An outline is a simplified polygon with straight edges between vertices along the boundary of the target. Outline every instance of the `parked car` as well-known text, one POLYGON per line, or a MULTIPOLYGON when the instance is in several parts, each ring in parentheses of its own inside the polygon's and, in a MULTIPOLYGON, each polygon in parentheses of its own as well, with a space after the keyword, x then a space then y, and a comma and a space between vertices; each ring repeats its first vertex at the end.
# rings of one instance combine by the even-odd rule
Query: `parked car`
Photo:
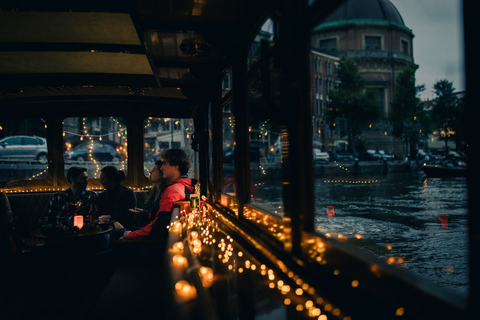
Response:
POLYGON ((360 153, 359 156, 359 160, 363 161, 378 160, 392 160, 396 157, 393 154, 386 152, 383 150, 379 150, 377 151, 373 149, 368 149, 365 151, 360 153))
POLYGON ((379 159, 378 156, 375 156, 376 153, 375 150, 371 149, 366 149, 368 150, 359 153, 359 160, 362 161, 366 161, 377 160, 379 159))
POLYGON ((71 150, 65 151, 65 159, 81 164, 87 161, 92 161, 92 160, 104 162, 111 162, 115 164, 120 162, 123 158, 121 154, 116 151, 115 147, 110 144, 96 142, 92 143, 88 142, 79 145, 71 150))
POLYGON ((433 160, 441 160, 445 159, 445 152, 442 150, 432 150, 431 153, 433 160))
POLYGON ((313 151, 313 158, 314 162, 319 161, 330 161, 330 155, 326 152, 320 150, 322 149, 314 148, 313 151))
POLYGON ((432 154, 428 152, 423 149, 418 149, 417 152, 417 159, 422 160, 429 160, 433 159, 432 154))
POLYGON ((0 161, 17 161, 21 160, 30 161, 37 161, 41 164, 46 164, 48 161, 48 154, 46 140, 45 138, 35 136, 18 135, 6 137, 0 140, 0 161))
POLYGON ((233 163, 234 159, 234 148, 232 147, 228 147, 223 150, 223 162, 226 163, 233 163))
POLYGON ((379 159, 386 160, 394 160, 395 157, 394 156, 392 153, 386 152, 383 150, 378 150, 377 153, 379 155, 379 159))
MULTIPOLYGON (((250 151, 250 162, 270 162, 274 161, 270 158, 270 153, 268 152, 266 143, 259 141, 250 141, 249 147, 250 151)), ((234 163, 234 147, 228 147, 223 150, 223 163, 234 163)))
POLYGON ((453 151, 449 151, 446 157, 446 159, 453 160, 463 160, 464 158, 460 153, 453 151))
POLYGON ((333 152, 333 153, 332 157, 337 161, 341 161, 343 162, 348 161, 352 161, 354 160, 354 156, 349 152, 345 151, 340 151, 338 152, 333 152))

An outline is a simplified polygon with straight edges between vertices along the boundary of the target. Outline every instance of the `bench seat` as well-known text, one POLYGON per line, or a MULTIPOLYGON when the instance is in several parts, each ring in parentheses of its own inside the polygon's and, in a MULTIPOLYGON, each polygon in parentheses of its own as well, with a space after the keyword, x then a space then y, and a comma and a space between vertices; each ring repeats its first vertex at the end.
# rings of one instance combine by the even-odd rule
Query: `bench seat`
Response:
MULTIPOLYGON (((48 211, 50 201, 55 192, 37 192, 35 193, 11 193, 7 194, 15 221, 16 231, 18 235, 26 239, 30 239, 30 235, 32 231, 40 226, 39 222, 48 211)), ((146 195, 146 191, 137 191, 135 192, 137 199, 137 204, 141 207, 144 202, 146 195)))

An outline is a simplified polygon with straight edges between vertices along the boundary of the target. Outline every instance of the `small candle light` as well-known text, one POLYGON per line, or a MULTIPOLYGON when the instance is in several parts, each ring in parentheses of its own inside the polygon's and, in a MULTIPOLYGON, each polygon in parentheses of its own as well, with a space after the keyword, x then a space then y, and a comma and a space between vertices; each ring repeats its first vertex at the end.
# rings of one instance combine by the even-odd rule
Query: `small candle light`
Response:
POLYGON ((327 206, 327 214, 330 218, 331 217, 335 216, 334 206, 327 206))
POLYGON ((181 222, 177 221, 175 221, 170 229, 171 230, 174 232, 176 232, 181 233, 183 229, 182 224, 181 222))
POLYGON ((202 247, 193 247, 192 250, 193 253, 196 254, 200 254, 202 250, 202 247))
POLYGON ((172 259, 173 264, 177 267, 179 267, 184 268, 188 266, 188 262, 186 258, 183 255, 179 254, 175 254, 172 259))
POLYGON ((197 294, 196 288, 189 283, 188 281, 184 280, 180 280, 175 284, 175 288, 177 295, 181 300, 186 301, 196 298, 197 294))
POLYGON ((198 239, 198 232, 194 230, 189 233, 190 239, 192 241, 198 239))
POLYGON ((79 228, 80 230, 83 226, 83 221, 84 217, 80 215, 76 215, 75 217, 74 215, 74 226, 79 228))
POLYGON ((195 239, 191 242, 193 247, 192 249, 193 253, 198 254, 202 251, 202 242, 199 238, 195 239))
POLYGON ((203 287, 210 287, 213 283, 213 271, 212 269, 208 267, 203 266, 199 268, 199 273, 203 287))
POLYGON ((183 242, 179 241, 175 243, 174 243, 172 247, 173 251, 177 253, 183 253, 184 249, 184 245, 183 242))

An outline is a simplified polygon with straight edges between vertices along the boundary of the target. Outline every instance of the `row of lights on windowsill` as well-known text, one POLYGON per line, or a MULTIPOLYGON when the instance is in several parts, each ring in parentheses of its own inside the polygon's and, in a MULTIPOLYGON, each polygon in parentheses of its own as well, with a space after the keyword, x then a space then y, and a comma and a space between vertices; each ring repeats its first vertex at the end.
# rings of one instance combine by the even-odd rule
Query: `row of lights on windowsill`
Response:
POLYGON ((379 183, 380 181, 375 179, 357 180, 350 180, 340 179, 336 179, 334 180, 325 180, 322 182, 327 183, 336 183, 355 184, 370 184, 379 183))
MULTIPOLYGON (((278 221, 270 220, 265 220, 262 213, 255 210, 250 210, 246 209, 244 213, 245 218, 257 224, 265 227, 270 231, 272 235, 276 237, 280 240, 285 240, 285 233, 283 232, 277 233, 279 225, 281 225, 278 221)), ((325 257, 326 248, 323 242, 318 240, 313 242, 311 246, 306 251, 309 257, 314 261, 322 265, 327 264, 325 257)), ((401 257, 390 256, 386 258, 386 263, 390 265, 400 265, 404 263, 404 259, 401 257)), ((334 238, 340 241, 347 241, 350 237, 341 233, 336 234, 328 233, 324 233, 325 238, 334 238)), ((327 215, 331 217, 335 216, 334 206, 327 206, 327 215)), ((397 316, 403 315, 404 309, 401 307, 394 311, 397 316)), ((359 280, 353 280, 350 285, 355 288, 359 286, 359 280)), ((353 236, 356 240, 362 240, 363 236, 358 233, 353 236)), ((370 181, 363 181, 363 183, 371 183, 378 182, 378 180, 374 180, 370 181)), ((385 246, 388 251, 390 251, 394 248, 390 245, 385 246)), ((334 270, 334 275, 340 275, 340 270, 334 270)), ((374 272, 378 272, 374 265, 371 271, 374 272)), ((288 231, 286 230, 282 230, 284 226, 280 226, 281 231, 288 231)), ((305 244, 308 248, 308 243, 305 244)), ((357 181, 352 183, 358 183, 357 181)))
MULTIPOLYGON (((65 190, 66 187, 38 187, 40 188, 28 189, 0 189, 0 191, 8 194, 13 193, 25 193, 46 192, 53 192, 65 190)), ((137 191, 142 191, 151 188, 151 186, 146 186, 144 187, 130 187, 132 190, 137 191)), ((102 188, 89 188, 87 190, 97 191, 101 191, 104 189, 102 188)))
MULTIPOLYGON (((235 244, 232 238, 222 232, 213 218, 209 218, 208 215, 221 218, 220 214, 208 205, 204 205, 201 210, 195 210, 191 213, 181 212, 184 217, 181 221, 175 221, 170 226, 170 231, 184 236, 184 242, 190 245, 191 251, 195 256, 202 254, 202 245, 217 247, 222 253, 211 255, 226 265, 230 272, 244 273, 248 270, 258 272, 267 279, 268 287, 272 289, 277 288, 282 295, 293 294, 283 300, 285 305, 291 305, 296 304, 295 309, 299 311, 307 311, 309 316, 320 320, 327 319, 325 315, 321 313, 320 307, 340 319, 350 319, 350 317, 343 315, 340 310, 324 300, 315 293, 315 289, 287 268, 281 261, 277 264, 281 270, 280 275, 276 275, 274 271, 259 263, 252 258, 246 259, 243 252, 235 249, 235 244), (286 284, 289 280, 295 283, 292 287, 286 284), (217 232, 221 233, 220 237, 213 235, 217 232), (283 274, 285 279, 280 279, 283 274), (243 263, 237 260, 244 260, 243 263)), ((210 282, 203 287, 209 287, 216 278, 211 268, 205 267, 201 272, 209 275, 210 282)), ((322 257, 327 249, 323 243, 317 243, 315 249, 322 257)), ((403 262, 403 258, 389 257, 387 263, 392 264, 398 264, 403 262)), ((174 259, 184 267, 188 269, 188 262, 177 255, 174 259)), ((398 307, 393 311, 396 316, 402 316, 406 310, 402 307, 398 307)), ((351 280, 351 287, 356 288, 360 286, 359 280, 351 280)), ((186 289, 184 279, 175 289, 180 290, 186 289)), ((176 250, 184 244, 178 242, 172 246, 171 250, 176 250)), ((339 275, 341 270, 335 269, 334 275, 339 275)), ((362 235, 356 234, 355 239, 362 239, 362 235)), ((387 245, 387 250, 392 250, 391 245, 387 245)), ((348 239, 341 235, 338 239, 348 239)), ((325 258, 321 263, 326 264, 325 258)), ((374 270, 371 272, 379 272, 374 270)))
MULTIPOLYGON (((174 243, 169 251, 173 253, 172 265, 181 270, 187 270, 189 266, 183 250, 185 244, 189 245, 194 257, 198 256, 204 251, 203 246, 209 246, 213 249, 219 250, 218 254, 209 254, 225 265, 228 272, 235 272, 239 274, 246 272, 255 272, 265 279, 270 289, 277 289, 285 306, 294 306, 297 312, 306 312, 308 317, 320 320, 328 320, 327 316, 320 308, 339 319, 346 320, 352 319, 342 314, 342 311, 316 294, 315 289, 291 271, 280 261, 279 266, 282 270, 279 275, 273 270, 255 260, 253 257, 246 257, 243 251, 237 249, 233 239, 228 235, 223 234, 214 220, 208 217, 206 211, 215 216, 215 211, 210 207, 206 210, 207 206, 203 206, 204 210, 195 210, 170 225, 170 232, 174 232, 184 236, 184 240, 174 243), (190 224, 193 220, 196 224, 190 224), (283 280, 282 275, 286 276, 283 280), (190 227, 194 226, 195 230, 190 227)), ((175 283, 176 294, 183 301, 196 298, 196 288, 185 279, 181 279, 175 283)), ((203 266, 198 269, 200 279, 204 287, 212 286, 216 278, 211 268, 203 266)), ((352 287, 358 287, 358 281, 352 283, 352 287)))

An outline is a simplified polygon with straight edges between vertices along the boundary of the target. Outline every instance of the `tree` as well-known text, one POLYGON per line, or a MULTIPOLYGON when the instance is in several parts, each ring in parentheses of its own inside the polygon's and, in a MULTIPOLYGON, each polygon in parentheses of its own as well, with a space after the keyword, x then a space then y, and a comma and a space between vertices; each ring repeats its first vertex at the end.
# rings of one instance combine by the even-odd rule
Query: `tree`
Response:
POLYGON ((352 151, 356 152, 356 141, 363 128, 367 128, 370 123, 376 120, 380 117, 380 107, 373 92, 367 89, 363 80, 359 74, 358 66, 353 59, 347 57, 341 60, 338 67, 338 78, 340 82, 336 90, 329 92, 329 98, 327 116, 327 121, 332 124, 339 118, 345 118, 348 124, 350 146, 352 146, 352 151))
POLYGON ((433 115, 436 127, 439 131, 443 140, 445 141, 445 151, 448 151, 448 141, 456 138, 457 133, 462 132, 461 128, 463 112, 463 106, 458 98, 454 93, 455 89, 452 82, 445 79, 436 82, 433 87, 435 96, 436 96, 433 107, 433 115))
POLYGON ((391 110, 389 114, 389 118, 393 128, 393 136, 402 138, 406 146, 407 154, 409 153, 412 159, 416 159, 417 145, 421 135, 427 134, 429 130, 429 119, 427 114, 424 109, 424 104, 417 95, 425 89, 424 85, 416 86, 415 81, 415 68, 409 66, 397 74, 397 83, 394 96, 391 105, 391 110))

